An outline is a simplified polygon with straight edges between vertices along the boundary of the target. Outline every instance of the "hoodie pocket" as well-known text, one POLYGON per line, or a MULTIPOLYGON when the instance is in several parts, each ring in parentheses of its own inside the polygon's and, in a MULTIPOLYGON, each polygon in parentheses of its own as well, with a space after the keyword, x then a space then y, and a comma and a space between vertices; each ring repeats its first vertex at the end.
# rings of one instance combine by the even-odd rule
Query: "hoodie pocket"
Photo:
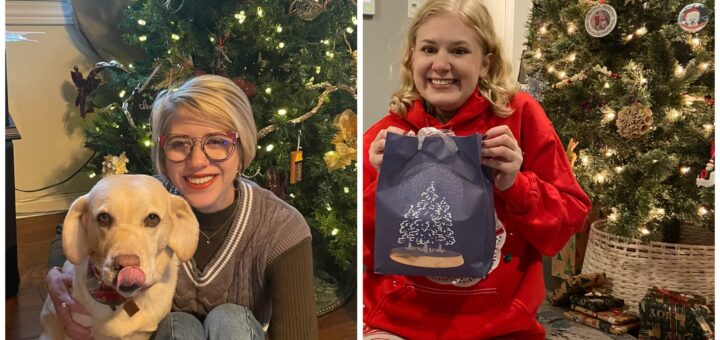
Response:
POLYGON ((375 309, 369 312, 365 321, 370 325, 386 325, 390 324, 407 329, 413 329, 429 334, 436 333, 438 329, 446 329, 460 319, 491 320, 493 312, 502 308, 501 300, 495 288, 469 289, 460 289, 454 288, 444 289, 418 284, 414 282, 408 282, 402 287, 386 295, 378 304, 375 309))

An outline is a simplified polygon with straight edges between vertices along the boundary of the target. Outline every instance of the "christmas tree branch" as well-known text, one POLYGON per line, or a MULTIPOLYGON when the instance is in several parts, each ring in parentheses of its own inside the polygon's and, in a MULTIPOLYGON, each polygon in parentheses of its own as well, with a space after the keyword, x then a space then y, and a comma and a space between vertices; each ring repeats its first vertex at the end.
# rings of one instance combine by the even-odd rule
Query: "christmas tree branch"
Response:
MULTIPOLYGON (((318 98, 318 102, 312 109, 301 116, 288 121, 292 124, 297 124, 303 122, 317 113, 324 103, 326 98, 332 93, 338 90, 342 90, 350 93, 356 100, 357 95, 352 87, 343 84, 333 85, 327 82, 325 82, 318 84, 310 85, 309 88, 325 88, 318 98)), ((273 124, 259 130, 257 138, 259 140, 276 130, 277 126, 273 124)))

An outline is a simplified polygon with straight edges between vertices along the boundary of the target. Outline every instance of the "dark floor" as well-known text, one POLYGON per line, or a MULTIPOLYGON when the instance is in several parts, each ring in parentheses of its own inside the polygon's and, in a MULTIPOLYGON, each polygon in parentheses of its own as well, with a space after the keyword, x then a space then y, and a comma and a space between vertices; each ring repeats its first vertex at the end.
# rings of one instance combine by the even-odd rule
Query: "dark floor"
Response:
MULTIPOLYGON (((54 226, 63 220, 65 214, 57 214, 17 220, 18 256, 18 264, 21 280, 20 290, 17 296, 7 299, 5 308, 6 334, 6 339, 36 339, 40 334, 39 316, 46 293, 42 280, 47 268, 47 249, 54 236, 54 226)), ((318 318, 320 340, 329 340, 356 339, 356 299, 352 299, 342 307, 318 318)))

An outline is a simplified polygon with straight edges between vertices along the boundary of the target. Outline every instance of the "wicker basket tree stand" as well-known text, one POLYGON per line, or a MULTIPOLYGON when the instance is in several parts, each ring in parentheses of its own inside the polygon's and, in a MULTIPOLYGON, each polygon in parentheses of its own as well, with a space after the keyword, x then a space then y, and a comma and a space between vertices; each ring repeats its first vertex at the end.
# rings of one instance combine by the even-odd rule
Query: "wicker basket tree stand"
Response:
POLYGON ((615 235, 603 230, 603 219, 592 223, 583 266, 582 273, 606 273, 613 296, 624 299, 631 312, 637 314, 640 301, 652 285, 678 291, 700 294, 706 297, 709 303, 714 303, 714 245, 691 245, 653 242, 646 244, 639 240, 615 235))

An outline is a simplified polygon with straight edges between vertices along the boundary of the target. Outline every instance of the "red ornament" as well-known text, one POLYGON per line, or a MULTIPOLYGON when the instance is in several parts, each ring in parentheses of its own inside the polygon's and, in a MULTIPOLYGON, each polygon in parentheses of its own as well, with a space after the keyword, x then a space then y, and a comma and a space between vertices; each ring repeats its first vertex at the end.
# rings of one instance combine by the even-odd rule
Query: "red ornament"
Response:
POLYGON ((707 95, 709 96, 705 96, 704 98, 707 105, 714 105, 714 100, 711 96, 707 95))
POLYGON ((96 71, 94 68, 85 79, 79 70, 78 66, 74 66, 71 72, 71 77, 76 87, 77 95, 74 103, 79 109, 81 117, 84 119, 87 113, 92 113, 94 110, 93 105, 86 105, 86 97, 102 83, 101 79, 96 75, 96 71))
POLYGON ((610 77, 617 80, 618 79, 622 78, 621 77, 618 73, 611 73, 610 77))
POLYGON ((256 95, 256 88, 255 84, 250 81, 242 79, 242 78, 238 76, 236 77, 232 77, 231 80, 239 87, 243 90, 250 100, 251 99, 256 95))

